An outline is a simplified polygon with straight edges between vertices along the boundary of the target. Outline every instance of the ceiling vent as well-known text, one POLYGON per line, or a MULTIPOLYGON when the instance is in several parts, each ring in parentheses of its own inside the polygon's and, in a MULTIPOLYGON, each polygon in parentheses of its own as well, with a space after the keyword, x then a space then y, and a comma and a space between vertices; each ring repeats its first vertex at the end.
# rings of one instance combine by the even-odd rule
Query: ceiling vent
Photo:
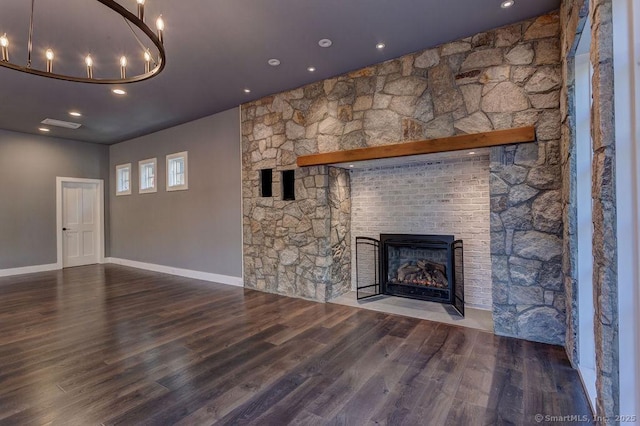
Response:
POLYGON ((81 127, 81 124, 59 120, 47 118, 42 121, 41 124, 71 129, 77 129, 81 127))

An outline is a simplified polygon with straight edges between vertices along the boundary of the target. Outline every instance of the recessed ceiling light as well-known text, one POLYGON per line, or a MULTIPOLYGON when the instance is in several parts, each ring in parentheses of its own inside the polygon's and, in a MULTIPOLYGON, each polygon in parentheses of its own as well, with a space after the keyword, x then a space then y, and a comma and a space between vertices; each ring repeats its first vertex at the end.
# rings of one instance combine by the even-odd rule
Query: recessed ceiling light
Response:
POLYGON ((281 63, 281 61, 275 58, 273 58, 268 60, 268 64, 275 67, 275 66, 279 66, 281 63))
POLYGON ((512 7, 515 3, 515 1, 513 0, 506 0, 501 3, 501 8, 505 9, 508 8, 512 7))
POLYGON ((316 68, 312 66, 311 66, 306 69, 310 72, 315 72, 316 70, 316 68))
POLYGON ((43 132, 47 133, 45 132, 50 132, 50 129, 42 127, 38 129, 40 130, 39 131, 43 132))
POLYGON ((354 165, 352 164, 349 165, 350 168, 354 168, 354 165))
POLYGON ((125 95, 126 93, 127 92, 121 89, 113 89, 112 92, 117 95, 125 95))
POLYGON ((472 151, 467 154, 472 155, 476 154, 476 152, 472 151))
POLYGON ((75 111, 70 111, 69 114, 70 115, 74 117, 80 117, 83 115, 79 112, 75 111))
POLYGON ((320 47, 327 48, 332 46, 332 41, 329 39, 320 39, 318 43, 320 47))
POLYGON ((247 88, 246 89, 245 87, 244 92, 248 94, 249 92, 250 94, 251 90, 247 88))
POLYGON ((386 47, 385 43, 379 42, 381 43, 376 44, 376 48, 379 50, 381 50, 385 48, 386 47))

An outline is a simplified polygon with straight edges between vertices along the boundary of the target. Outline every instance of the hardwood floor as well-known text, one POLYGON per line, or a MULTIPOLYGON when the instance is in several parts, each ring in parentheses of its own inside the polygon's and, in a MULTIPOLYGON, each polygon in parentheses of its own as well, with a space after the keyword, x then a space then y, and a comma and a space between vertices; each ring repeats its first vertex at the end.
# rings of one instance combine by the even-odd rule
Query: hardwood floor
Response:
POLYGON ((562 348, 495 336, 485 332, 338 305, 317 303, 112 265, 74 268, 61 271, 0 279, 0 424, 80 425, 101 424, 255 424, 259 425, 384 424, 430 425, 537 424, 534 415, 589 415, 588 404, 575 371, 570 367, 562 348))

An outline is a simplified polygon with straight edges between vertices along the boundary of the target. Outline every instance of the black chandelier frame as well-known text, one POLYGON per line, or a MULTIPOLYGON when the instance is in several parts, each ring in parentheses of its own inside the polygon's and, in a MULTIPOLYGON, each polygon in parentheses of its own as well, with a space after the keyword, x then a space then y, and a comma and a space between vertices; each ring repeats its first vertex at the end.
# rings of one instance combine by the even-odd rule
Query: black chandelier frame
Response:
POLYGON ((0 66, 29 74, 66 81, 83 83, 98 84, 128 84, 143 81, 160 74, 166 65, 166 54, 163 42, 162 35, 157 34, 140 18, 120 4, 113 0, 96 0, 120 15, 127 21, 142 31, 156 47, 159 54, 158 58, 152 59, 156 66, 151 69, 147 72, 129 77, 119 78, 100 78, 78 77, 35 69, 30 66, 32 49, 32 44, 31 35, 33 31, 33 0, 32 1, 32 12, 30 24, 30 38, 28 46, 29 60, 29 64, 26 66, 17 65, 9 61, 0 60, 0 66))

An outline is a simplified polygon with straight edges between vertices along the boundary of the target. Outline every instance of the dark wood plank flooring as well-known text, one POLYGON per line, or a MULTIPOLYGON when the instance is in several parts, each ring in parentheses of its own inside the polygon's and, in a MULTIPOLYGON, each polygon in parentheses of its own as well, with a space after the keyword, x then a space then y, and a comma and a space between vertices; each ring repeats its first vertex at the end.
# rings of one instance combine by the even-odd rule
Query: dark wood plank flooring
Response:
POLYGON ((589 409, 576 372, 571 369, 562 348, 501 337, 475 330, 337 305, 317 303, 112 265, 94 266, 0 279, 0 424, 78 425, 105 424, 157 424, 356 425, 369 424, 444 425, 537 424, 534 415, 589 415, 589 409))

